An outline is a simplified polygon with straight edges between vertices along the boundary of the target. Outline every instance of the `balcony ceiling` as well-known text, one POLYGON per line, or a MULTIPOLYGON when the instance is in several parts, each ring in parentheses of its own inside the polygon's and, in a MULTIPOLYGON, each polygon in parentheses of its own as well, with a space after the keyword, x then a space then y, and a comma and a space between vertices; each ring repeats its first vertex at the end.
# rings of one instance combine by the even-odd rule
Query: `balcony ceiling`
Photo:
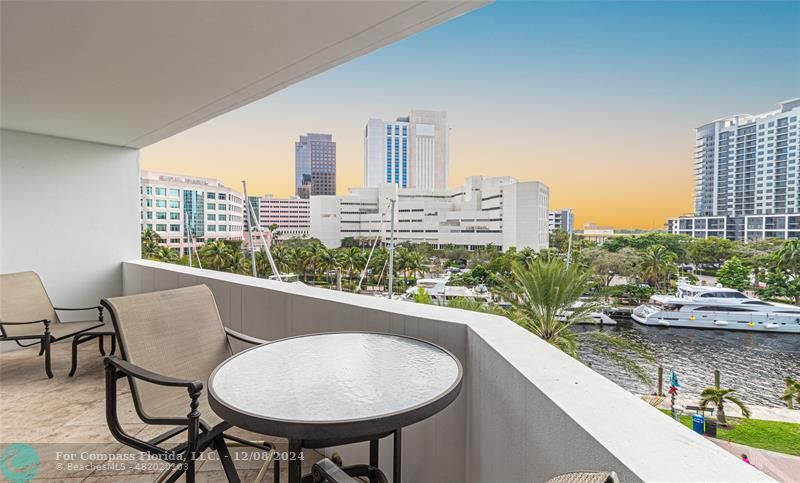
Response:
POLYGON ((2 128, 128 147, 141 148, 268 95, 318 73, 467 12, 488 2, 481 0, 476 2, 454 1, 409 2, 140 2, 136 1, 92 2, 1 2, 0 13, 2 17, 2 97, 1 116, 2 128))

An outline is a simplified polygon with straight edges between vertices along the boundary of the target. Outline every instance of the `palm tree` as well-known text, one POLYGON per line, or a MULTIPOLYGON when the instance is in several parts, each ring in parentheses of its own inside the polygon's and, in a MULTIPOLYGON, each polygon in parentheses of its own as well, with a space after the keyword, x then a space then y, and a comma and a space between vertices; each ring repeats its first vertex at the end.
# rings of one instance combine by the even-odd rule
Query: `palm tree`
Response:
POLYGON ((383 246, 376 248, 370 261, 369 268, 374 277, 374 283, 380 287, 383 287, 382 282, 386 280, 386 273, 384 273, 387 268, 388 258, 388 249, 383 246))
POLYGON ((228 246, 221 240, 218 240, 207 243, 200 251, 205 266, 220 271, 226 267, 231 257, 231 252, 228 246))
POLYGON ((778 268, 790 271, 793 274, 800 274, 800 240, 794 240, 789 240, 783 243, 776 256, 776 260, 778 268))
POLYGON ((529 331, 573 357, 579 358, 579 339, 592 339, 596 350, 611 362, 623 368, 645 383, 649 383, 649 376, 639 362, 639 358, 649 362, 655 361, 652 355, 642 344, 611 334, 594 331, 576 333, 571 329, 574 324, 596 322, 591 313, 602 310, 601 304, 595 300, 580 300, 582 295, 588 292, 592 275, 575 265, 568 266, 560 259, 539 259, 525 263, 516 262, 512 265, 511 276, 499 276, 497 294, 511 305, 507 316, 529 331))
POLYGON ((341 256, 338 256, 336 250, 327 249, 323 247, 318 256, 318 260, 316 261, 317 269, 326 276, 329 284, 332 283, 330 272, 335 270, 337 277, 342 266, 341 263, 341 256))
POLYGON ((147 241, 157 243, 162 243, 163 239, 154 231, 149 228, 143 232, 141 237, 143 241, 147 241))
POLYGON ((346 269, 348 273, 348 277, 352 282, 353 274, 356 269, 360 272, 365 262, 364 254, 363 250, 357 247, 349 247, 342 250, 342 267, 346 269))
POLYGON ((178 253, 174 250, 165 246, 161 246, 163 247, 159 247, 155 254, 154 258, 156 258, 161 261, 169 263, 177 263, 180 259, 178 253))
POLYGON ((250 261, 243 251, 235 249, 230 251, 227 268, 229 272, 240 274, 247 274, 251 273, 251 268, 250 261))
POLYGON ((141 256, 144 258, 155 259, 159 259, 158 255, 158 251, 163 240, 158 234, 151 229, 146 229, 141 236, 141 256))
MULTIPOLYGON (((262 249, 255 253, 256 272, 259 277, 267 277, 273 275, 271 267, 266 251, 262 247, 262 249)), ((274 252, 273 254, 273 260, 274 258, 274 252)))
POLYGON ((531 247, 526 247, 516 253, 517 258, 518 257, 519 261, 523 263, 527 263, 531 262, 537 258, 537 253, 531 247))
POLYGON ((729 402, 735 404, 741 409, 742 415, 746 418, 750 418, 750 411, 743 401, 732 395, 735 389, 723 389, 715 387, 709 387, 701 392, 701 408, 704 409, 709 405, 715 405, 717 409, 717 419, 720 425, 724 426, 727 425, 726 418, 724 411, 724 403, 729 402))
POLYGON ((780 399, 786 403, 789 409, 794 409, 794 402, 800 405, 800 381, 794 379, 790 377, 786 377, 784 380, 786 385, 784 392, 780 399))
POLYGON ((589 283, 589 273, 581 272, 576 266, 568 267, 560 261, 543 262, 534 260, 523 263, 513 263, 511 277, 501 277, 499 281, 498 294, 511 305, 511 319, 544 340, 558 347, 573 357, 577 357, 578 342, 577 335, 569 329, 574 324, 592 321, 591 312, 602 309, 597 302, 586 303, 572 310, 572 307, 584 293, 589 283))
POLYGON ((661 282, 666 279, 667 284, 671 273, 673 269, 673 261, 675 257, 667 248, 662 245, 652 245, 644 251, 640 266, 642 277, 645 280, 657 289, 661 286, 661 282))
POLYGON ((418 252, 409 252, 404 258, 404 267, 405 271, 409 273, 412 277, 417 278, 421 274, 423 274, 427 267, 424 257, 418 252))
POLYGON ((314 243, 308 247, 306 254, 306 268, 310 269, 313 279, 316 279, 319 271, 322 271, 322 266, 327 256, 327 249, 321 243, 314 243))
MULTIPOLYGON (((293 249, 285 245, 275 245, 271 247, 271 252, 277 269, 282 273, 288 273, 292 271, 296 264, 296 262, 293 249)), ((264 253, 262 257, 266 258, 266 253, 264 253)))
POLYGON ((399 246, 401 247, 396 247, 394 254, 394 266, 395 272, 402 272, 404 285, 406 284, 408 275, 407 269, 408 257, 410 253, 408 249, 403 246, 399 246))

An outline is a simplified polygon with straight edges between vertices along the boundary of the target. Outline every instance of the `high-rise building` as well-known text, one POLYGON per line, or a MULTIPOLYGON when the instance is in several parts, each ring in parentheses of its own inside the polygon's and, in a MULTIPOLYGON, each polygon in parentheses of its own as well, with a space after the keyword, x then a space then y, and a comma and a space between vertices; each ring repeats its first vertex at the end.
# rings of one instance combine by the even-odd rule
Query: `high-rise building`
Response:
POLYGON ((564 208, 566 209, 552 210, 548 212, 549 232, 551 233, 557 230, 560 230, 569 233, 574 231, 574 216, 572 208, 564 208))
POLYGON ((697 128, 695 158, 695 214, 667 220, 669 232, 701 237, 715 236, 748 241, 760 240, 767 237, 786 238, 800 238, 800 132, 800 98, 780 103, 778 109, 757 115, 741 114, 717 120, 697 128))
POLYGON ((313 195, 336 195, 336 144, 332 139, 332 135, 328 134, 309 133, 300 137, 299 141, 295 143, 295 195, 306 199, 313 195))
POLYGON ((342 239, 348 237, 373 239, 380 235, 384 241, 389 239, 391 212, 389 200, 395 199, 395 225, 394 236, 396 242, 429 243, 435 247, 456 246, 473 249, 491 244, 505 250, 511 247, 540 249, 548 247, 548 208, 549 188, 539 181, 520 182, 510 177, 486 177, 476 176, 468 178, 463 187, 441 190, 402 189, 395 183, 382 183, 379 187, 353 188, 347 196, 319 196, 310 198, 311 236, 319 239, 328 247, 338 247, 342 239))
POLYGON ((397 184, 400 188, 416 189, 425 191, 444 190, 448 188, 449 164, 449 133, 445 112, 412 110, 407 117, 400 117, 395 121, 385 121, 378 119, 370 119, 366 125, 364 144, 364 187, 377 187, 384 183, 397 184))
POLYGON ((187 230, 198 244, 216 240, 242 240, 244 195, 224 186, 220 180, 148 171, 140 171, 140 230, 150 229, 154 231, 163 239, 166 246, 178 249, 183 254, 188 254, 189 246, 187 230))

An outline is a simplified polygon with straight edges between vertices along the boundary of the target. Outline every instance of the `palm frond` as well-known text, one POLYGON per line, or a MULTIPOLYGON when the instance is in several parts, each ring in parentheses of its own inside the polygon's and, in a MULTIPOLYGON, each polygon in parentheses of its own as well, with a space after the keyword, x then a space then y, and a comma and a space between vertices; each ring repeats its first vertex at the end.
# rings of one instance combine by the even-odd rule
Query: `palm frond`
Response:
POLYGON ((746 418, 750 418, 751 414, 749 408, 745 403, 735 396, 730 395, 726 397, 726 401, 730 402, 736 405, 741 409, 742 415, 746 418))

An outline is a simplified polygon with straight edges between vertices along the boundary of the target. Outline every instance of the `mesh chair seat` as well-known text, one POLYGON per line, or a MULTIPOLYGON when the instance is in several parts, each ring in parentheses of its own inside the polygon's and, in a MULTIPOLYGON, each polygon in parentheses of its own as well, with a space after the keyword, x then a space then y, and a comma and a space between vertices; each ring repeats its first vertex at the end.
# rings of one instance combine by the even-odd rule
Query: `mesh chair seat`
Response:
MULTIPOLYGON (((64 322, 57 324, 51 325, 50 330, 51 336, 55 339, 62 339, 80 333, 91 330, 104 325, 102 321, 95 320, 93 321, 71 322, 64 322)), ((39 329, 39 333, 43 332, 39 329)))

